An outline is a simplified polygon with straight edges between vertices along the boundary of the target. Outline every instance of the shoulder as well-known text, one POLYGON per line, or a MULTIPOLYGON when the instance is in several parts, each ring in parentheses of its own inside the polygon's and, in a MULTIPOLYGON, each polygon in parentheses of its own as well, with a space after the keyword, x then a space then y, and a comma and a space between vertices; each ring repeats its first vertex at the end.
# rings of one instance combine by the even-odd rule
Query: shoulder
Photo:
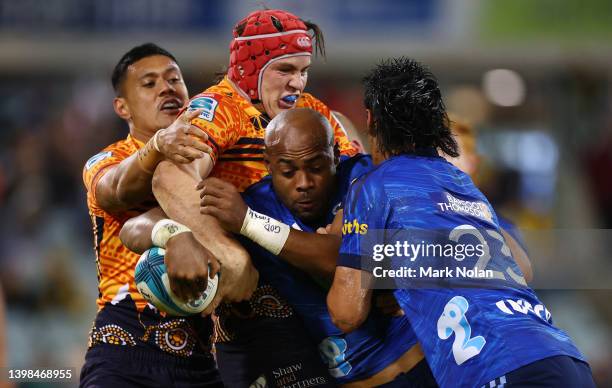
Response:
POLYGON ((137 151, 137 147, 129 139, 123 139, 117 142, 111 144, 89 158, 84 165, 84 171, 88 171, 100 164, 108 165, 110 161, 116 163, 128 157, 132 154, 137 151))
POLYGON ((310 108, 319 112, 327 116, 331 116, 331 112, 329 108, 321 101, 309 93, 303 93, 298 101, 297 107, 303 107, 310 108))

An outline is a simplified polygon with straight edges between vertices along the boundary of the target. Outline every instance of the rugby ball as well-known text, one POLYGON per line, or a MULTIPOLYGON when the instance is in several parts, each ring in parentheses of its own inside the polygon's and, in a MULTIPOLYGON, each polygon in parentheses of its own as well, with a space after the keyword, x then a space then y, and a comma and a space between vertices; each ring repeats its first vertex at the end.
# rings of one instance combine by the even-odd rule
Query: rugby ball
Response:
POLYGON ((173 293, 170 287, 169 279, 164 261, 165 250, 158 247, 153 247, 144 252, 137 263, 135 270, 135 280, 137 288, 142 296, 150 303, 158 309, 171 315, 180 316, 186 316, 201 313, 212 301, 216 293, 219 280, 219 273, 212 279, 208 279, 206 290, 196 299, 188 302, 184 302, 173 293))

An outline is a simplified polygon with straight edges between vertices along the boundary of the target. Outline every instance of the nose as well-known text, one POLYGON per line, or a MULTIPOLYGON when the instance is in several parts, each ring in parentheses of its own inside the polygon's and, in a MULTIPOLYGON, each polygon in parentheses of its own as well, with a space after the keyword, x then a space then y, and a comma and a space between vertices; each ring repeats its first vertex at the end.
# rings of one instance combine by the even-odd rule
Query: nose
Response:
POLYGON ((161 87, 160 95, 162 95, 176 92, 176 89, 174 85, 169 81, 171 80, 163 80, 162 83, 162 89, 161 87))
POLYGON ((314 182, 311 176, 307 173, 302 171, 298 171, 296 174, 296 187, 297 191, 302 192, 308 191, 312 189, 314 185, 314 182))
POLYGON ((293 89, 296 90, 303 91, 305 87, 305 80, 302 75, 301 72, 295 72, 289 81, 288 86, 293 89))

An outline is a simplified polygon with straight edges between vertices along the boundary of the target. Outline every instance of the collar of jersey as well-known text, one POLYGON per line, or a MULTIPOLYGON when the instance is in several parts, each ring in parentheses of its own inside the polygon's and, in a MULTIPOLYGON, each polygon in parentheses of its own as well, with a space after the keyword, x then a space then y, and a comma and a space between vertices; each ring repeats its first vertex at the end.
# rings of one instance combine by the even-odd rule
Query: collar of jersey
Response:
POLYGON ((130 134, 129 133, 126 140, 134 145, 134 146, 137 150, 143 147, 144 145, 144 143, 136 138, 130 134))
POLYGON ((236 101, 245 112, 248 116, 250 118, 256 117, 262 114, 252 103, 241 95, 239 91, 235 89, 231 82, 230 83, 226 75, 219 84, 222 88, 226 88, 232 91, 232 98, 236 101))

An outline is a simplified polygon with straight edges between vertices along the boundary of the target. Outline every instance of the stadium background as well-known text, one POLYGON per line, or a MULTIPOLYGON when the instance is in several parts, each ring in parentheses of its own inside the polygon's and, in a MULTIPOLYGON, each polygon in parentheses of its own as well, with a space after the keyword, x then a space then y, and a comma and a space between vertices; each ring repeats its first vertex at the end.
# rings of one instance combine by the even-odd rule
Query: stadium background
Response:
MULTIPOLYGON (((365 71, 383 57, 406 55, 427 63, 440 80, 448 108, 473 123, 479 134, 478 147, 484 162, 477 180, 498 211, 517 223, 525 235, 535 269, 536 286, 557 324, 570 333, 591 362, 599 386, 612 386, 612 280, 612 127, 612 3, 605 0, 516 0, 509 2, 498 0, 349 0, 265 1, 269 8, 284 8, 319 24, 325 33, 327 61, 315 60, 306 89, 349 117, 362 129, 365 123, 359 80, 365 71)), ((250 1, 146 0, 58 0, 45 2, 34 0, 0 0, 0 281, 5 293, 7 328, 8 365, 12 367, 80 367, 87 344, 87 333, 95 313, 96 281, 91 231, 81 177, 83 163, 102 147, 126 135, 128 127, 113 114, 110 74, 119 57, 132 46, 151 40, 170 50, 179 59, 191 96, 211 84, 215 74, 226 66, 232 24, 262 3, 250 1)))

